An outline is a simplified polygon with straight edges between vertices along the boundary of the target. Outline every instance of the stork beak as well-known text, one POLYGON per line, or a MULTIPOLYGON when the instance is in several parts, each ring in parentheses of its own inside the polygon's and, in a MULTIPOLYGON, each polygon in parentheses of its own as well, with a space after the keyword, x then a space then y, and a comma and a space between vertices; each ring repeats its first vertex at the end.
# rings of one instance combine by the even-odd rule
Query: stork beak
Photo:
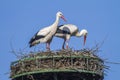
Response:
POLYGON ((65 16, 61 16, 62 19, 66 22, 68 21, 63 17, 65 16))
POLYGON ((85 45, 87 36, 85 34, 84 38, 84 42, 83 45, 85 45))

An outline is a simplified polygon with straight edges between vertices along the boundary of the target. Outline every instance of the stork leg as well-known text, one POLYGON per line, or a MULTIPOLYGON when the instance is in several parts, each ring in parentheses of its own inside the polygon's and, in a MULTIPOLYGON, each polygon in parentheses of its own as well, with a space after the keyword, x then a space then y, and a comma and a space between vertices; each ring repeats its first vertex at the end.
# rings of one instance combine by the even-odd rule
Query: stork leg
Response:
POLYGON ((62 49, 64 49, 64 46, 66 41, 65 38, 62 46, 62 49))
POLYGON ((70 48, 69 47, 69 42, 68 44, 69 40, 66 40, 66 49, 70 48))
POLYGON ((46 49, 49 50, 50 50, 50 43, 46 43, 46 49))

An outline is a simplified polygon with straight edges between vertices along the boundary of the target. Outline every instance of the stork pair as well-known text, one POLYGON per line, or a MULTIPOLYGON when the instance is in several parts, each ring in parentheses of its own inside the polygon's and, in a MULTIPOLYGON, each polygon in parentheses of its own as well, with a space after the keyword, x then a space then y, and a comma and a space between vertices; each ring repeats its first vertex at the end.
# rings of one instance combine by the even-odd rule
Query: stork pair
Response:
POLYGON ((30 46, 31 47, 36 45, 40 43, 46 43, 46 49, 50 50, 50 44, 54 36, 59 37, 64 39, 63 46, 62 44, 62 49, 64 49, 65 42, 66 44, 66 48, 68 49, 69 48, 68 43, 70 39, 71 36, 74 36, 79 37, 84 36, 84 44, 85 46, 86 38, 88 33, 87 30, 84 29, 79 32, 78 27, 72 24, 67 24, 58 26, 59 22, 59 19, 62 18, 65 22, 66 20, 63 15, 62 12, 57 12, 56 17, 56 18, 55 22, 51 25, 40 30, 33 36, 29 42, 30 46))

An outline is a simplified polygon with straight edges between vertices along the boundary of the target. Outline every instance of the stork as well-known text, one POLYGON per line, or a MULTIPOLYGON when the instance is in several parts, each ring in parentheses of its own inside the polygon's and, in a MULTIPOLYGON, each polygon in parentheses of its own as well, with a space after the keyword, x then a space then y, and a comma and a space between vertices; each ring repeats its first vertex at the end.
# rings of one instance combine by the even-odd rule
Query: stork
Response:
POLYGON ((68 43, 71 37, 74 36, 79 37, 84 36, 84 41, 83 45, 85 45, 88 32, 86 29, 82 29, 79 33, 79 30, 77 26, 72 24, 66 24, 58 26, 57 32, 56 32, 55 36, 61 38, 65 39, 64 40, 62 47, 63 50, 64 48, 65 43, 66 45, 67 50, 69 46, 68 47, 69 44, 68 43))
POLYGON ((29 43, 30 47, 34 46, 40 43, 46 43, 46 49, 50 50, 50 44, 55 33, 56 33, 58 24, 59 24, 59 19, 62 18, 65 22, 66 20, 63 15, 62 12, 57 12, 56 17, 56 18, 55 22, 51 25, 40 30, 30 39, 29 43))

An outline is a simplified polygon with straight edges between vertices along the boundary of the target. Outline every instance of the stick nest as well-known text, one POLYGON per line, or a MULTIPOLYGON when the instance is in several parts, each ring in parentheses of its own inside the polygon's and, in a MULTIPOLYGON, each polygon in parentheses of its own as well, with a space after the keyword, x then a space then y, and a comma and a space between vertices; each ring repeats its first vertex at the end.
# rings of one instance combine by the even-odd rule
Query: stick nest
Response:
POLYGON ((95 54, 99 51, 95 49, 96 50, 90 49, 83 49, 81 50, 67 50, 51 51, 47 51, 35 52, 31 52, 27 55, 24 56, 20 59, 16 61, 11 63, 11 73, 10 77, 13 78, 13 79, 21 76, 30 75, 37 73, 45 73, 43 74, 50 72, 48 73, 53 72, 51 73, 56 72, 76 72, 94 74, 95 76, 95 74, 99 76, 103 77, 105 67, 104 62, 100 57, 95 54))

